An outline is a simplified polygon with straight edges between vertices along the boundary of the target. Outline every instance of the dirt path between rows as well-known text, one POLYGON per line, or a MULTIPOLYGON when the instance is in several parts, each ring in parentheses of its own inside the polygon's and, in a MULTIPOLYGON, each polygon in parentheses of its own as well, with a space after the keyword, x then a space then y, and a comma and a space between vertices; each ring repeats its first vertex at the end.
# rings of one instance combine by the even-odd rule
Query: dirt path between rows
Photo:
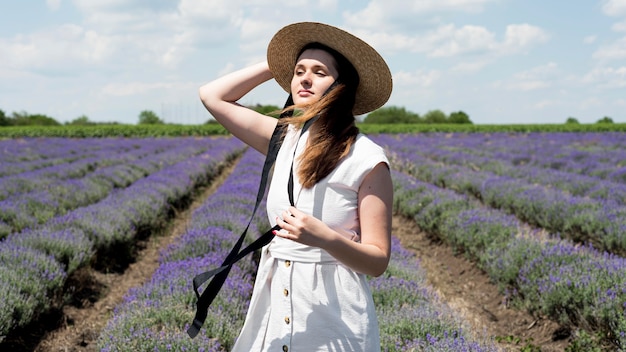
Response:
POLYGON ((563 351, 568 344, 563 331, 557 323, 549 320, 534 317, 527 313, 505 307, 503 295, 499 294, 497 286, 492 283, 486 274, 461 255, 455 255, 450 247, 433 241, 421 230, 413 220, 394 215, 393 224, 393 234, 400 239, 403 246, 415 252, 427 274, 428 281, 447 304, 464 317, 478 337, 483 336, 498 337, 502 338, 501 347, 506 351, 538 351, 529 347, 538 347, 544 352, 563 351))
MULTIPOLYGON (((507 351, 519 351, 530 344, 541 347, 541 352, 563 351, 567 343, 563 340, 553 341, 553 335, 560 328, 557 324, 548 320, 535 318, 526 313, 507 308, 503 304, 503 298, 485 274, 461 256, 455 256, 448 247, 433 242, 418 228, 414 221, 401 217, 393 216, 393 232, 401 241, 404 247, 414 251, 419 259, 421 265, 427 272, 429 283, 450 306, 461 314, 479 336, 504 337, 518 337, 519 344, 503 343, 502 348, 507 351)), ((162 235, 150 237, 143 243, 136 259, 123 273, 102 273, 89 269, 82 270, 76 278, 81 284, 82 299, 64 307, 58 315, 53 317, 53 329, 48 326, 46 331, 38 333, 39 338, 34 341, 25 335, 22 341, 16 339, 7 346, 13 351, 56 352, 78 352, 97 351, 96 343, 99 333, 108 321, 115 306, 121 303, 128 289, 141 285, 149 280, 158 266, 159 251, 185 232, 192 213, 219 187, 232 170, 234 164, 224 170, 219 177, 194 200, 189 208, 179 213, 162 235)))

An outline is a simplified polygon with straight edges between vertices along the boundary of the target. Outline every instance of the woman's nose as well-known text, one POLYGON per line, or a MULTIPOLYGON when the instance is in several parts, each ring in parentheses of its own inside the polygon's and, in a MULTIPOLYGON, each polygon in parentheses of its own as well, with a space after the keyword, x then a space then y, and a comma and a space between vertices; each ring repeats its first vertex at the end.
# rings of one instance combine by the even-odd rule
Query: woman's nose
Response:
POLYGON ((300 80, 302 85, 309 85, 311 84, 311 80, 310 73, 307 72, 302 75, 300 80))

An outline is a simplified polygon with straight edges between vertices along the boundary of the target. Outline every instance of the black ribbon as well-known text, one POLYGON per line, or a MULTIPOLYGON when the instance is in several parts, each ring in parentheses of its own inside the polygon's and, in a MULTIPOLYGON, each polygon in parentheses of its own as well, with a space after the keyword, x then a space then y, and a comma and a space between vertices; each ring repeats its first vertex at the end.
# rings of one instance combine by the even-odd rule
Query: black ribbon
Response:
MULTIPOLYGON (((278 123, 271 137, 263 168, 255 205, 249 222, 230 252, 219 268, 204 272, 195 276, 193 280, 193 288, 198 300, 196 304, 196 313, 192 324, 187 331, 188 335, 193 338, 198 334, 207 317, 209 307, 221 289, 232 267, 232 265, 253 251, 260 249, 271 241, 274 236, 273 231, 282 229, 277 225, 263 234, 252 243, 240 251, 242 245, 258 207, 265 193, 269 171, 275 162, 279 150, 285 135, 284 131, 288 124, 278 123), (199 289, 203 284, 212 278, 204 291, 200 294, 199 289)), ((293 195, 293 160, 288 187, 290 203, 294 206, 293 195)), ((307 121, 302 128, 301 135, 305 132, 316 119, 316 117, 307 121)), ((284 107, 293 105, 293 101, 290 95, 284 107)), ((291 111, 280 115, 281 118, 291 115, 291 111)))

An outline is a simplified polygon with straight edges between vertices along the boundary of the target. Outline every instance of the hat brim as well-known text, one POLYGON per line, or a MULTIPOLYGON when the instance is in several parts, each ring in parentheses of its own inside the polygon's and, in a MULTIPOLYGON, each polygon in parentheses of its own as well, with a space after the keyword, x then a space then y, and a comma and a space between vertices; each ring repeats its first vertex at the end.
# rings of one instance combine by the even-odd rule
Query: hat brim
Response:
POLYGON ((317 42, 336 50, 352 63, 359 75, 359 85, 357 89, 355 103, 353 110, 354 115, 362 115, 377 109, 384 105, 390 97, 392 89, 392 77, 389 68, 384 60, 376 50, 359 38, 341 29, 325 24, 313 22, 301 22, 285 26, 276 33, 268 45, 267 54, 268 65, 276 81, 286 92, 290 93, 294 67, 299 54, 304 46, 310 43, 317 42))

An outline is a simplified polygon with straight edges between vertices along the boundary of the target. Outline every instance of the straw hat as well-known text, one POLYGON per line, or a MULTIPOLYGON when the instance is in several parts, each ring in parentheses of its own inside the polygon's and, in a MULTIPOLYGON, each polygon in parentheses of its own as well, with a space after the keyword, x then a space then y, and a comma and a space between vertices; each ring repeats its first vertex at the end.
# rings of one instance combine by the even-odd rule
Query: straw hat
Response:
POLYGON ((267 61, 277 83, 286 91, 290 93, 294 67, 298 56, 305 45, 315 42, 320 43, 337 51, 352 63, 359 75, 360 82, 357 89, 355 104, 352 112, 356 115, 361 115, 373 111, 385 104, 389 98, 392 90, 392 77, 389 69, 385 61, 376 50, 362 40, 351 34, 338 28, 326 24, 311 22, 302 22, 288 25, 277 32, 269 43, 267 51, 267 61))

